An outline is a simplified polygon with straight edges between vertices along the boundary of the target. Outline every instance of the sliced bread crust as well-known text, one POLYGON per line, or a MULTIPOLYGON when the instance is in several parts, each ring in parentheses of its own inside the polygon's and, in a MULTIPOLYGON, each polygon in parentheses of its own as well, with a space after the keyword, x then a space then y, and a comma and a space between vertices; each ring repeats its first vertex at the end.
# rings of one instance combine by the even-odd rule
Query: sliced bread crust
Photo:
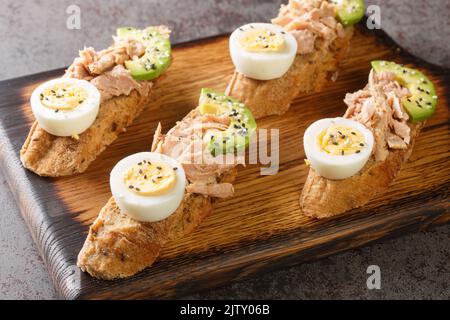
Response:
POLYGON ((345 57, 348 50, 353 33, 353 27, 347 27, 345 30, 345 37, 340 38, 336 38, 330 48, 324 45, 323 41, 317 41, 316 50, 312 53, 301 55, 297 55, 292 65, 286 74, 280 78, 266 81, 251 79, 235 70, 226 90, 225 94, 233 97, 245 104, 251 111, 256 120, 257 119, 271 115, 280 115, 286 112, 294 98, 302 93, 310 93, 319 91, 337 71, 339 62, 345 57))
POLYGON ((415 141, 420 132, 421 128, 424 126, 424 122, 414 124, 409 124, 411 131, 411 142, 407 149, 394 150, 390 150, 387 158, 383 161, 374 161, 373 155, 362 170, 357 174, 349 178, 342 180, 332 180, 321 177, 314 169, 310 168, 308 176, 303 188, 300 198, 300 206, 302 213, 307 216, 320 219, 335 216, 355 208, 361 207, 367 203, 377 195, 386 191, 389 186, 395 179, 404 164, 411 155, 415 141))

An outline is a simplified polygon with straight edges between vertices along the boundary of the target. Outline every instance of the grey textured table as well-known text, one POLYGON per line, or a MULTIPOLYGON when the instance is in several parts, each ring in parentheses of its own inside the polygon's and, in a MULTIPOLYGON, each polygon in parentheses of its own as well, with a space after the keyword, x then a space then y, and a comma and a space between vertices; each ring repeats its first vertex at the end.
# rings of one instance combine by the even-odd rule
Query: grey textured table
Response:
MULTIPOLYGON (((131 25, 144 26, 148 24, 167 23, 174 29, 174 41, 178 42, 229 31, 240 24, 250 21, 266 20, 275 14, 280 1, 251 0, 227 1, 197 0, 171 1, 135 1, 104 0, 76 1, 81 9, 81 30, 67 30, 66 25, 66 9, 73 1, 32 0, 21 2, 10 0, 2 0, 0 4, 0 34, 2 41, 0 52, 0 80, 61 67, 69 64, 79 48, 86 44, 101 48, 108 44, 116 25, 131 25)), ((186 298, 257 298, 290 299, 357 298, 403 298, 410 299, 427 298, 450 299, 450 224, 425 233, 409 235, 306 264, 275 272, 222 288, 193 295, 186 298), (366 286, 366 268, 373 264, 381 267, 382 290, 368 290, 366 286)), ((45 268, 4 179, 0 173, 0 299, 47 299, 58 298, 45 268)), ((450 67, 450 0, 370 0, 368 4, 377 4, 381 6, 382 28, 406 49, 430 62, 450 67)))

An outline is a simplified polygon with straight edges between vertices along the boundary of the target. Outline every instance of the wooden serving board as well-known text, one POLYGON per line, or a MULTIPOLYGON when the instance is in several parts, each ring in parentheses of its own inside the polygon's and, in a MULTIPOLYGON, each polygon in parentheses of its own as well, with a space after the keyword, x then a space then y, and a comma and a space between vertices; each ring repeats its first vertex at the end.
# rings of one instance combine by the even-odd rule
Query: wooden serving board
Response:
POLYGON ((165 247, 158 261, 150 268, 130 279, 111 282, 95 280, 75 267, 77 255, 85 239, 89 226, 110 196, 109 173, 116 162, 132 153, 149 150, 153 134, 158 122, 162 122, 164 132, 196 106, 200 89, 206 87, 224 90, 233 71, 233 67, 229 57, 227 36, 177 46, 174 51, 174 62, 165 79, 158 84, 156 101, 144 114, 81 175, 56 179, 42 178, 22 168, 18 155, 33 119, 28 102, 32 90, 41 82, 62 75, 63 69, 0 82, 0 110, 1 164, 18 204, 59 291, 65 298, 76 299, 97 298, 150 298, 177 297, 204 289, 222 285, 255 274, 320 258, 386 238, 449 222, 450 150, 449 107, 450 71, 432 66, 416 59, 403 52, 384 35, 359 28, 356 32, 347 59, 343 62, 339 78, 335 83, 331 83, 320 93, 299 97, 285 116, 267 118, 258 122, 260 128, 280 128, 280 172, 275 176, 261 176, 257 164, 240 169, 233 198, 219 202, 215 211, 194 233, 165 247), (346 109, 342 100, 347 92, 355 91, 365 86, 370 68, 369 62, 374 59, 388 59, 422 68, 436 84, 440 98, 436 114, 430 119, 418 140, 410 160, 388 192, 376 198, 363 208, 351 211, 337 218, 319 221, 307 218, 300 214, 298 201, 308 170, 303 161, 304 155, 302 137, 307 126, 317 119, 342 115, 346 109))

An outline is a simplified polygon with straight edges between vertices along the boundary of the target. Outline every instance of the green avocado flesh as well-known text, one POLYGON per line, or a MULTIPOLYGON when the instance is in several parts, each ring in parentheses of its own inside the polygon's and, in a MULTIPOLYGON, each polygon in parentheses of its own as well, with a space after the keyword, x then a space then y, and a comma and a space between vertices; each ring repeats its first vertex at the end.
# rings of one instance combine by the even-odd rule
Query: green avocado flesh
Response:
POLYGON ((156 78, 162 74, 169 66, 171 61, 171 44, 168 36, 161 34, 156 27, 149 27, 142 30, 128 27, 125 27, 117 29, 117 36, 120 38, 130 37, 142 42, 145 47, 145 54, 137 60, 129 60, 125 62, 125 66, 130 72, 133 78, 137 80, 151 80, 156 78))
POLYGON ((433 83, 420 71, 402 66, 393 62, 376 60, 371 62, 373 69, 377 72, 381 72, 385 71, 394 73, 398 82, 409 90, 411 96, 402 98, 402 104, 413 122, 417 122, 422 121, 432 116, 435 111, 438 98, 433 83))
POLYGON ((360 21, 363 17, 365 13, 365 4, 364 0, 333 0, 331 1, 336 7, 336 12, 337 16, 341 23, 345 26, 350 26, 355 24, 360 21))
POLYGON ((230 97, 207 88, 203 88, 199 100, 199 110, 201 114, 213 114, 219 116, 227 115, 230 119, 230 125, 225 131, 209 131, 203 138, 207 145, 207 147, 213 156, 228 153, 234 153, 246 148, 249 144, 249 140, 256 130, 257 125, 251 111, 242 103, 230 97))

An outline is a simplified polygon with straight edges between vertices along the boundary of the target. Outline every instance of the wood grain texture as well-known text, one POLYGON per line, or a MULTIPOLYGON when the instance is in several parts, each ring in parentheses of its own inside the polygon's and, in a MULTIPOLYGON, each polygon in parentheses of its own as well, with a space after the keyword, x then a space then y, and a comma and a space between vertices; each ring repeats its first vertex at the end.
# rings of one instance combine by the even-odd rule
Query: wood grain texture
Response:
POLYGON ((160 120, 165 131, 195 107, 201 86, 224 90, 234 70, 229 58, 227 37, 220 37, 179 46, 174 49, 174 62, 166 77, 159 85, 155 102, 110 146, 92 164, 84 174, 54 179, 42 178, 23 169, 18 158, 19 151, 33 120, 28 101, 31 92, 40 82, 62 75, 62 69, 0 83, 0 144, 1 152, 0 163, 27 223, 57 287, 63 296, 70 299, 135 298, 177 297, 204 289, 221 285, 266 271, 317 259, 386 238, 450 222, 449 196, 450 178, 450 142, 449 113, 450 71, 423 63, 401 51, 383 35, 357 28, 348 57, 342 63, 342 70, 337 81, 328 85, 322 92, 297 98, 288 112, 283 117, 269 117, 258 122, 260 128, 280 128, 280 170, 276 176, 260 176, 258 164, 240 168, 235 187, 235 197, 219 202, 213 214, 193 233, 180 241, 171 241, 164 248, 158 261, 150 268, 129 279, 112 282, 95 280, 75 267, 77 255, 83 244, 89 225, 110 197, 108 180, 110 171, 117 161, 132 153, 149 150, 153 133, 160 120), (346 108, 342 100, 346 92, 358 90, 366 84, 370 67, 369 62, 374 59, 388 59, 422 68, 436 84, 440 98, 436 114, 428 122, 417 141, 413 154, 388 192, 372 200, 364 207, 335 218, 318 221, 300 215, 298 199, 308 172, 303 160, 302 136, 308 125, 317 119, 341 115, 346 108))

